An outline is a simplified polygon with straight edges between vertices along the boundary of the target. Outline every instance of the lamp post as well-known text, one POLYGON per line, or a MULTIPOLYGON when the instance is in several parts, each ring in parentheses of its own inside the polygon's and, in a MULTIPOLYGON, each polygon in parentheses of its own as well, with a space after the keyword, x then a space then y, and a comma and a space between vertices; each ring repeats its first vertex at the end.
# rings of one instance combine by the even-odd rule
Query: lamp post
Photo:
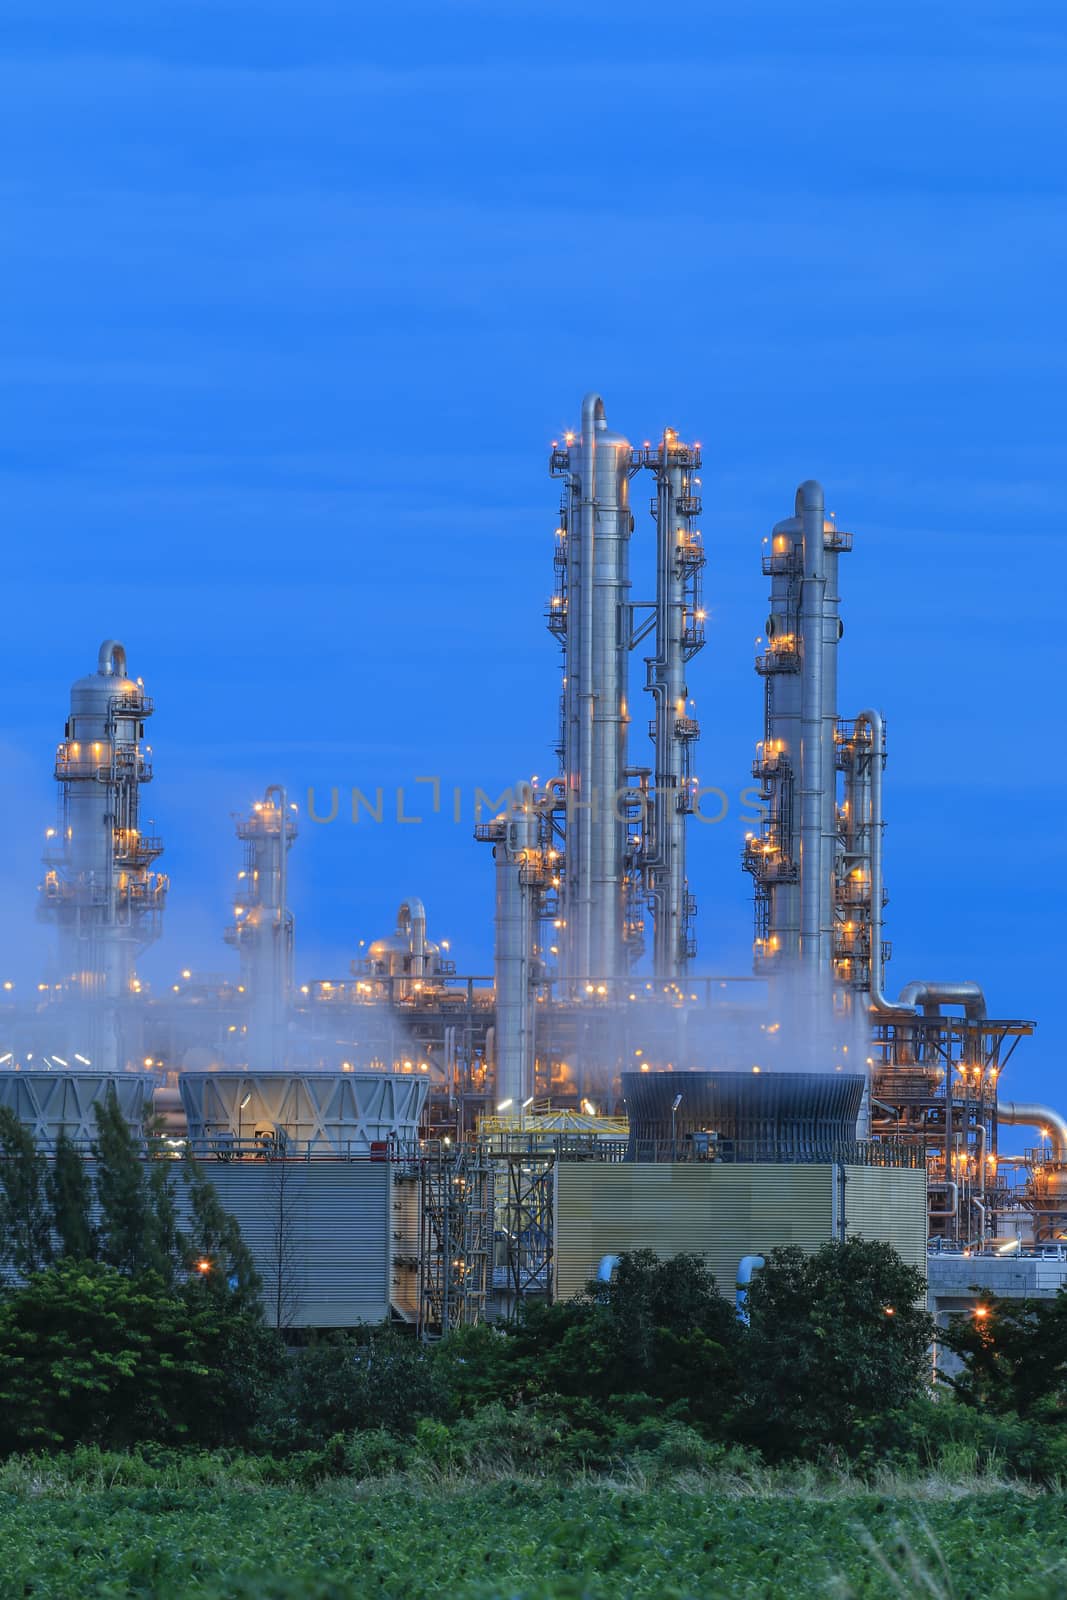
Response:
POLYGON ((672 1123, 672 1162, 676 1162, 676 1119, 677 1111, 682 1101, 683 1096, 680 1092, 674 1099, 671 1107, 672 1123))

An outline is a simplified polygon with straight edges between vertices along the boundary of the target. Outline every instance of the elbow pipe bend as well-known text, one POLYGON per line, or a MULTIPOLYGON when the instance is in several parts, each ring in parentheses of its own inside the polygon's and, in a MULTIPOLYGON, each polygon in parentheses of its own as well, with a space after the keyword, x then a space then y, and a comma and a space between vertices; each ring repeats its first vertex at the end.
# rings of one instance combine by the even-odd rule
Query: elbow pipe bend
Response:
POLYGON ((116 676, 125 678, 127 674, 127 661, 125 647, 120 641, 108 639, 101 643, 98 655, 98 672, 104 676, 116 676))
POLYGON ((1005 1101, 997 1104, 997 1122, 1012 1125, 1032 1126, 1047 1134, 1056 1162, 1067 1162, 1067 1117, 1051 1108, 1037 1103, 1005 1101))

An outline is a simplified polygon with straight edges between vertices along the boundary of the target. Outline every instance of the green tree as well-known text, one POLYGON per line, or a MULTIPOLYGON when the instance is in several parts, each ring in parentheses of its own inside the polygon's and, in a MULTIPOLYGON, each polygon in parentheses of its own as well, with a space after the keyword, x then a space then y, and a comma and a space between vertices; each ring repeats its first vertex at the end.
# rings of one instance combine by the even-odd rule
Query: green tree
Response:
POLYGON ((471 1359, 459 1341, 459 1356, 452 1358, 447 1340, 440 1359, 452 1366, 453 1389, 461 1406, 488 1400, 544 1402, 550 1395, 564 1398, 570 1411, 579 1403, 606 1418, 609 1410, 630 1416, 670 1406, 674 1415, 714 1433, 725 1433, 735 1402, 743 1334, 732 1306, 718 1291, 713 1278, 698 1255, 681 1255, 663 1262, 652 1251, 642 1250, 623 1255, 611 1284, 591 1283, 580 1297, 550 1305, 530 1304, 502 1342, 490 1341, 471 1359), (470 1372, 478 1356, 485 1358, 470 1372))
POLYGON ((264 1433, 269 1444, 276 1449, 316 1448, 338 1433, 383 1427, 397 1434, 413 1434, 420 1418, 446 1416, 451 1403, 445 1372, 430 1349, 409 1336, 385 1328, 362 1334, 342 1336, 304 1349, 291 1359, 283 1382, 275 1398, 272 1418, 264 1433))
POLYGON ((31 1275, 51 1259, 51 1216, 47 1193, 47 1161, 38 1151, 32 1134, 9 1107, 0 1107, 0 1258, 24 1276, 31 1275))
POLYGON ((968 1404, 998 1414, 1060 1422, 1067 1418, 1067 1290, 1061 1289, 1053 1299, 1009 1299, 984 1294, 975 1312, 955 1319, 942 1339, 965 1363, 963 1372, 950 1381, 958 1396, 968 1404))
POLYGON ((890 1244, 857 1238, 825 1244, 811 1256, 795 1245, 772 1251, 749 1292, 750 1325, 744 1356, 743 1433, 770 1458, 815 1454, 830 1447, 850 1454, 871 1438, 863 1423, 905 1406, 923 1391, 934 1328, 924 1307, 926 1287, 922 1272, 906 1264, 890 1244))
POLYGON ((90 1441, 119 1445, 147 1438, 181 1438, 188 1430, 188 1417, 209 1375, 199 1359, 198 1340, 185 1304, 151 1276, 135 1280, 107 1265, 64 1259, 0 1301, 0 1439, 7 1450, 90 1441))
POLYGON ((166 1282, 172 1281, 180 1250, 168 1162, 147 1160, 143 1141, 131 1131, 112 1086, 104 1099, 93 1106, 98 1132, 92 1148, 96 1162, 96 1192, 100 1210, 101 1260, 132 1275, 153 1270, 166 1282))
POLYGON ((109 1265, 65 1258, 0 1299, 0 1450, 64 1447, 84 1442, 120 1447, 144 1441, 214 1445, 244 1443, 266 1398, 287 1363, 281 1341, 258 1320, 189 1287, 175 1291, 151 1273, 132 1277, 109 1265))
POLYGON ((196 1161, 190 1158, 184 1166, 190 1205, 189 1233, 183 1241, 183 1265, 205 1293, 231 1298, 238 1309, 255 1310, 260 1306, 261 1284, 252 1255, 242 1236, 238 1222, 222 1205, 215 1188, 196 1161))
POLYGON ((63 1255, 82 1260, 95 1259, 98 1242, 91 1221, 92 1187, 84 1160, 74 1143, 65 1133, 61 1133, 56 1143, 54 1158, 47 1179, 47 1193, 52 1212, 53 1225, 60 1242, 60 1250, 63 1255))

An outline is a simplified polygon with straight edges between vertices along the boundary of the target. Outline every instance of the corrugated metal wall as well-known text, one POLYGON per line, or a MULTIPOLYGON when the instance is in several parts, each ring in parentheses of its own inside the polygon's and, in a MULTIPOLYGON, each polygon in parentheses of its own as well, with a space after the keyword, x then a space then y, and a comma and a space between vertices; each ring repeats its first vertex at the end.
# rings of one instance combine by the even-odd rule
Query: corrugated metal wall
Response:
POLYGON ((927 1259, 927 1219, 926 1172, 921 1169, 882 1168, 846 1165, 845 1213, 848 1234, 891 1243, 906 1262, 926 1273, 927 1259))
POLYGON ((686 1251, 702 1255, 724 1295, 733 1297, 740 1257, 792 1242, 812 1251, 832 1234, 831 1168, 829 1164, 784 1165, 695 1163, 669 1164, 560 1162, 556 1169, 556 1294, 565 1299, 582 1289, 603 1255, 649 1247, 664 1259, 686 1251))
MULTIPOLYGON (((389 1317, 392 1255, 391 1164, 367 1162, 326 1162, 222 1163, 204 1168, 225 1208, 235 1216, 263 1278, 269 1320, 273 1321, 281 1271, 282 1324, 295 1327, 348 1327, 360 1322, 379 1322, 389 1317)), ((175 1195, 181 1199, 185 1185, 178 1179, 175 1195)))
MULTIPOLYGON (((555 1279, 557 1296, 566 1299, 584 1287, 603 1255, 650 1247, 663 1259, 686 1251, 702 1255, 724 1295, 733 1296, 738 1263, 744 1255, 765 1253, 776 1246, 796 1244, 811 1252, 834 1236, 833 1167, 829 1164, 668 1164, 560 1162, 556 1169, 556 1234, 555 1279)), ((905 1260, 926 1270, 926 1174, 906 1169, 869 1168, 846 1166, 845 1211, 849 1233, 893 1243, 905 1260)))
MULTIPOLYGON (((395 1186, 399 1210, 394 1212, 393 1166, 387 1162, 204 1163, 201 1169, 214 1186, 223 1207, 236 1217, 262 1278, 266 1319, 274 1325, 280 1305, 282 1327, 349 1327, 361 1322, 378 1323, 390 1317, 394 1252, 414 1251, 417 1232, 409 1217, 416 1202, 401 1198, 401 1189, 417 1192, 417 1185, 395 1186)), ((180 1229, 188 1229, 190 1208, 183 1161, 171 1165, 172 1188, 180 1229)), ((86 1162, 88 1172, 95 1181, 94 1162, 86 1162)))

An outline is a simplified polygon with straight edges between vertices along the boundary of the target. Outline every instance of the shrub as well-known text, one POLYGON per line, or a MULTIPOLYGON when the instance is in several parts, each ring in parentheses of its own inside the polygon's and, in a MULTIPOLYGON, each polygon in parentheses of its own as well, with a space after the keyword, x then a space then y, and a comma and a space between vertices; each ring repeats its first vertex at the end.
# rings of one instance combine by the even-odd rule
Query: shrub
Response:
POLYGON ((132 1277, 104 1264, 63 1260, 0 1298, 0 1447, 3 1451, 90 1443, 119 1447, 148 1440, 215 1443, 242 1439, 262 1388, 262 1375, 281 1363, 280 1345, 261 1324, 202 1294, 172 1291, 152 1273, 132 1277))
POLYGON ((344 1471, 357 1479, 384 1477, 403 1470, 410 1457, 410 1446, 403 1443, 393 1434, 381 1427, 349 1435, 345 1441, 344 1454, 344 1471))
POLYGON ((1067 1290, 1061 1289, 1053 1299, 1008 1299, 988 1295, 983 1298, 984 1317, 969 1315, 955 1318, 943 1337, 946 1344, 965 1361, 963 1373, 949 1381, 962 1401, 1001 1414, 1013 1413, 1049 1422, 1067 1420, 1067 1290))
POLYGON ((863 1421, 903 1408, 923 1391, 934 1324, 921 1306, 926 1286, 921 1272, 906 1265, 891 1245, 858 1239, 827 1243, 811 1256, 794 1245, 771 1252, 749 1295, 751 1322, 745 1350, 744 1410, 739 1416, 740 1433, 772 1459, 817 1455, 829 1449, 852 1456, 860 1446, 863 1421))
POLYGON ((888 1467, 907 1473, 927 1471, 955 1478, 992 1475, 1009 1478, 1015 1477, 1046 1485, 1058 1485, 1067 1479, 1067 1430, 1049 1427, 1037 1419, 983 1411, 944 1394, 936 1398, 915 1400, 906 1408, 872 1418, 857 1427, 854 1457, 862 1471, 888 1467))
POLYGON ((384 1329, 357 1336, 347 1336, 303 1349, 290 1361, 272 1397, 258 1435, 265 1447, 278 1450, 321 1448, 334 1434, 381 1428, 401 1436, 414 1433, 419 1418, 445 1416, 451 1407, 445 1372, 434 1361, 430 1352, 412 1338, 384 1329))

